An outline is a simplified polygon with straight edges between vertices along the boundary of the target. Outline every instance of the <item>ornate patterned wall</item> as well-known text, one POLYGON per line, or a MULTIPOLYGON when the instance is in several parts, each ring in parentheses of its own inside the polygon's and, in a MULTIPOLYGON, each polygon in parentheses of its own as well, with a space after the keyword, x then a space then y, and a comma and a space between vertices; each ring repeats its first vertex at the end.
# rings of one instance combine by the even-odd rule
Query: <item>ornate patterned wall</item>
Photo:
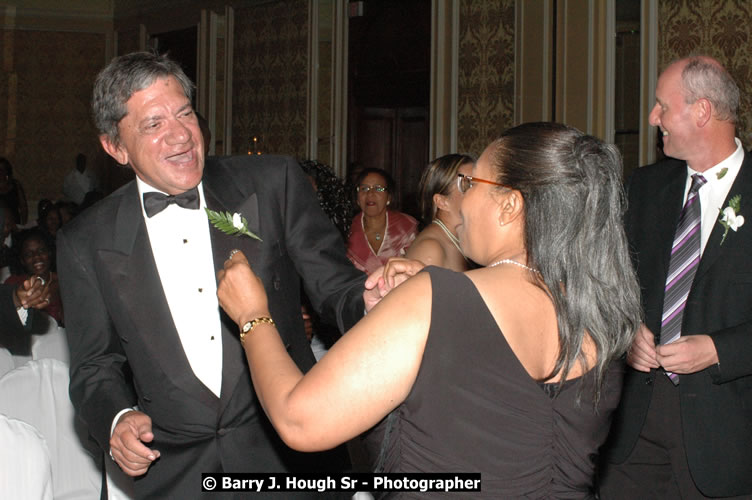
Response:
POLYGON ((659 6, 659 71, 675 59, 694 53, 708 54, 718 59, 728 69, 741 89, 740 117, 738 125, 738 135, 748 149, 752 146, 752 52, 750 48, 752 41, 752 3, 745 0, 662 0, 659 6))
POLYGON ((105 36, 101 34, 40 31, 11 30, 4 32, 6 47, 12 50, 12 60, 8 61, 8 52, 4 52, 4 67, 12 70, 3 76, 3 122, 8 115, 8 123, 15 125, 15 134, 3 133, 0 137, 0 154, 7 154, 14 166, 14 175, 22 182, 29 204, 30 217, 36 213, 36 202, 42 198, 60 199, 62 195, 62 184, 65 174, 74 167, 76 154, 82 152, 88 156, 90 165, 102 164, 101 151, 90 117, 90 99, 94 78, 105 62, 105 36), (8 78, 17 78, 17 86, 7 86, 8 78))
POLYGON ((514 48, 515 4, 514 0, 485 1, 463 0, 460 5, 460 25, 459 68, 458 151, 479 155, 487 145, 505 129, 513 125, 514 109, 514 48))
POLYGON ((235 11, 235 26, 233 92, 233 153, 246 153, 252 137, 259 137, 261 150, 265 153, 283 153, 303 158, 306 151, 306 144, 308 5, 305 0, 284 0, 254 7, 240 8, 235 11))

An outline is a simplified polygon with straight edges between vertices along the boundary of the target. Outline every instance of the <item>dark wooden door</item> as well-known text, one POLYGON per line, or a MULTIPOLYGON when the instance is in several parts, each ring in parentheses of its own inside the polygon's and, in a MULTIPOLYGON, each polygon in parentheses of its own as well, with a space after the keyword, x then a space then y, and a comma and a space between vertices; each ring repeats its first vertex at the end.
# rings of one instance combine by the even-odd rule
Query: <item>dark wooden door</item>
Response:
POLYGON ((428 161, 430 74, 431 0, 370 0, 363 3, 362 15, 349 18, 348 107, 348 173, 352 175, 362 167, 379 167, 392 174, 397 184, 394 200, 397 208, 413 215, 418 215, 417 189, 421 173, 428 161))
POLYGON ((422 107, 404 108, 384 108, 367 107, 358 110, 355 126, 350 129, 353 133, 350 163, 353 167, 353 175, 362 168, 374 167, 383 169, 393 176, 397 185, 393 198, 395 207, 418 218, 419 213, 418 186, 422 171, 428 161, 428 140, 429 136, 428 117, 428 110, 422 107))

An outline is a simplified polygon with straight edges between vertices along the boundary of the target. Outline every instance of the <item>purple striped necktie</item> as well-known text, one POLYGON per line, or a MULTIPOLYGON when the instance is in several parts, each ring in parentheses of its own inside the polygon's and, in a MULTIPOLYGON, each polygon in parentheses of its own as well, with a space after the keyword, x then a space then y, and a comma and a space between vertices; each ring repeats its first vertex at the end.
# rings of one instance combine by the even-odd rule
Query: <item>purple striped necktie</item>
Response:
MULTIPOLYGON (((686 201, 679 218, 673 241, 668 274, 666 281, 660 338, 660 344, 668 344, 677 340, 680 336, 683 315, 687 299, 701 256, 701 212, 698 191, 707 181, 701 174, 694 174, 692 178, 692 183, 686 201)), ((665 372, 676 386, 679 382, 679 376, 673 373, 665 372)))

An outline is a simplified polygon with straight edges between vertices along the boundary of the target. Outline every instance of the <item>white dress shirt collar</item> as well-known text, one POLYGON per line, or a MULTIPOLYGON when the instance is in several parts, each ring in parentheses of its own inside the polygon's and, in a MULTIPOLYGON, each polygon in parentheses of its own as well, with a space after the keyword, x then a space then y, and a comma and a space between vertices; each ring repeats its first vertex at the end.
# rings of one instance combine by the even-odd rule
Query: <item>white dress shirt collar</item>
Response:
MULTIPOLYGON (((740 169, 743 162, 745 153, 740 140, 735 137, 736 150, 724 160, 702 173, 707 182, 700 188, 699 192, 701 207, 701 248, 703 252, 714 226, 718 220, 722 206, 740 169)), ((700 173, 687 166, 687 178, 684 196, 685 201, 692 182, 692 175, 700 173)))

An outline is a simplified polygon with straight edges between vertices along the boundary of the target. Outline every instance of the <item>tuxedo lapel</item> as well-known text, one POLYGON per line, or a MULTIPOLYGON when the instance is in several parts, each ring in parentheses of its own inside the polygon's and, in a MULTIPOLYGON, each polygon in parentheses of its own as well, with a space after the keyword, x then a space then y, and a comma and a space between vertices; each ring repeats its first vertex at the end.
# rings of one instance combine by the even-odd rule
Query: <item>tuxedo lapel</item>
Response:
MULTIPOLYGON (((705 273, 709 271, 714 263, 718 258, 726 249, 733 248, 735 244, 734 232, 730 229, 725 240, 721 246, 721 242, 725 229, 718 221, 720 212, 712 228, 711 233, 704 250, 695 279, 699 278, 705 273)), ((730 189, 728 194, 721 207, 727 207, 731 198, 737 195, 741 195, 741 214, 749 213, 749 220, 752 220, 752 210, 748 210, 752 205, 752 156, 745 154, 745 158, 743 162, 740 170, 730 189)), ((742 226, 739 231, 749 230, 749 228, 742 226)))
POLYGON ((98 252, 106 270, 110 273, 114 292, 123 306, 125 314, 134 326, 132 332, 118 332, 126 341, 130 335, 141 335, 146 351, 143 356, 159 360, 160 367, 172 382, 210 407, 216 407, 217 398, 194 374, 182 347, 180 338, 173 321, 161 283, 141 211, 136 182, 124 194, 113 228, 115 237, 112 249, 100 249, 98 252))
MULTIPOLYGON (((204 179, 204 194, 208 208, 215 211, 224 211, 232 214, 239 213, 247 220, 249 230, 258 236, 260 224, 257 193, 245 195, 235 188, 236 184, 230 179, 223 179, 213 174, 213 170, 207 169, 204 179)), ((247 361, 238 337, 238 326, 221 310, 223 349, 223 367, 220 412, 226 406, 238 382, 247 376, 247 361)), ((252 266, 257 259, 260 249, 260 241, 244 235, 228 235, 212 226, 210 230, 215 270, 220 271, 233 248, 242 251, 252 266)))
MULTIPOLYGON (((244 235, 227 235, 212 225, 210 231, 214 264, 217 271, 222 269, 225 261, 233 249, 241 250, 249 261, 253 263, 260 249, 258 240, 244 235)), ((257 196, 255 193, 242 203, 238 204, 232 204, 224 203, 219 199, 209 189, 205 189, 205 196, 208 208, 215 211, 228 212, 232 214, 239 213, 247 219, 249 230, 255 234, 259 235, 259 225, 257 196)))

